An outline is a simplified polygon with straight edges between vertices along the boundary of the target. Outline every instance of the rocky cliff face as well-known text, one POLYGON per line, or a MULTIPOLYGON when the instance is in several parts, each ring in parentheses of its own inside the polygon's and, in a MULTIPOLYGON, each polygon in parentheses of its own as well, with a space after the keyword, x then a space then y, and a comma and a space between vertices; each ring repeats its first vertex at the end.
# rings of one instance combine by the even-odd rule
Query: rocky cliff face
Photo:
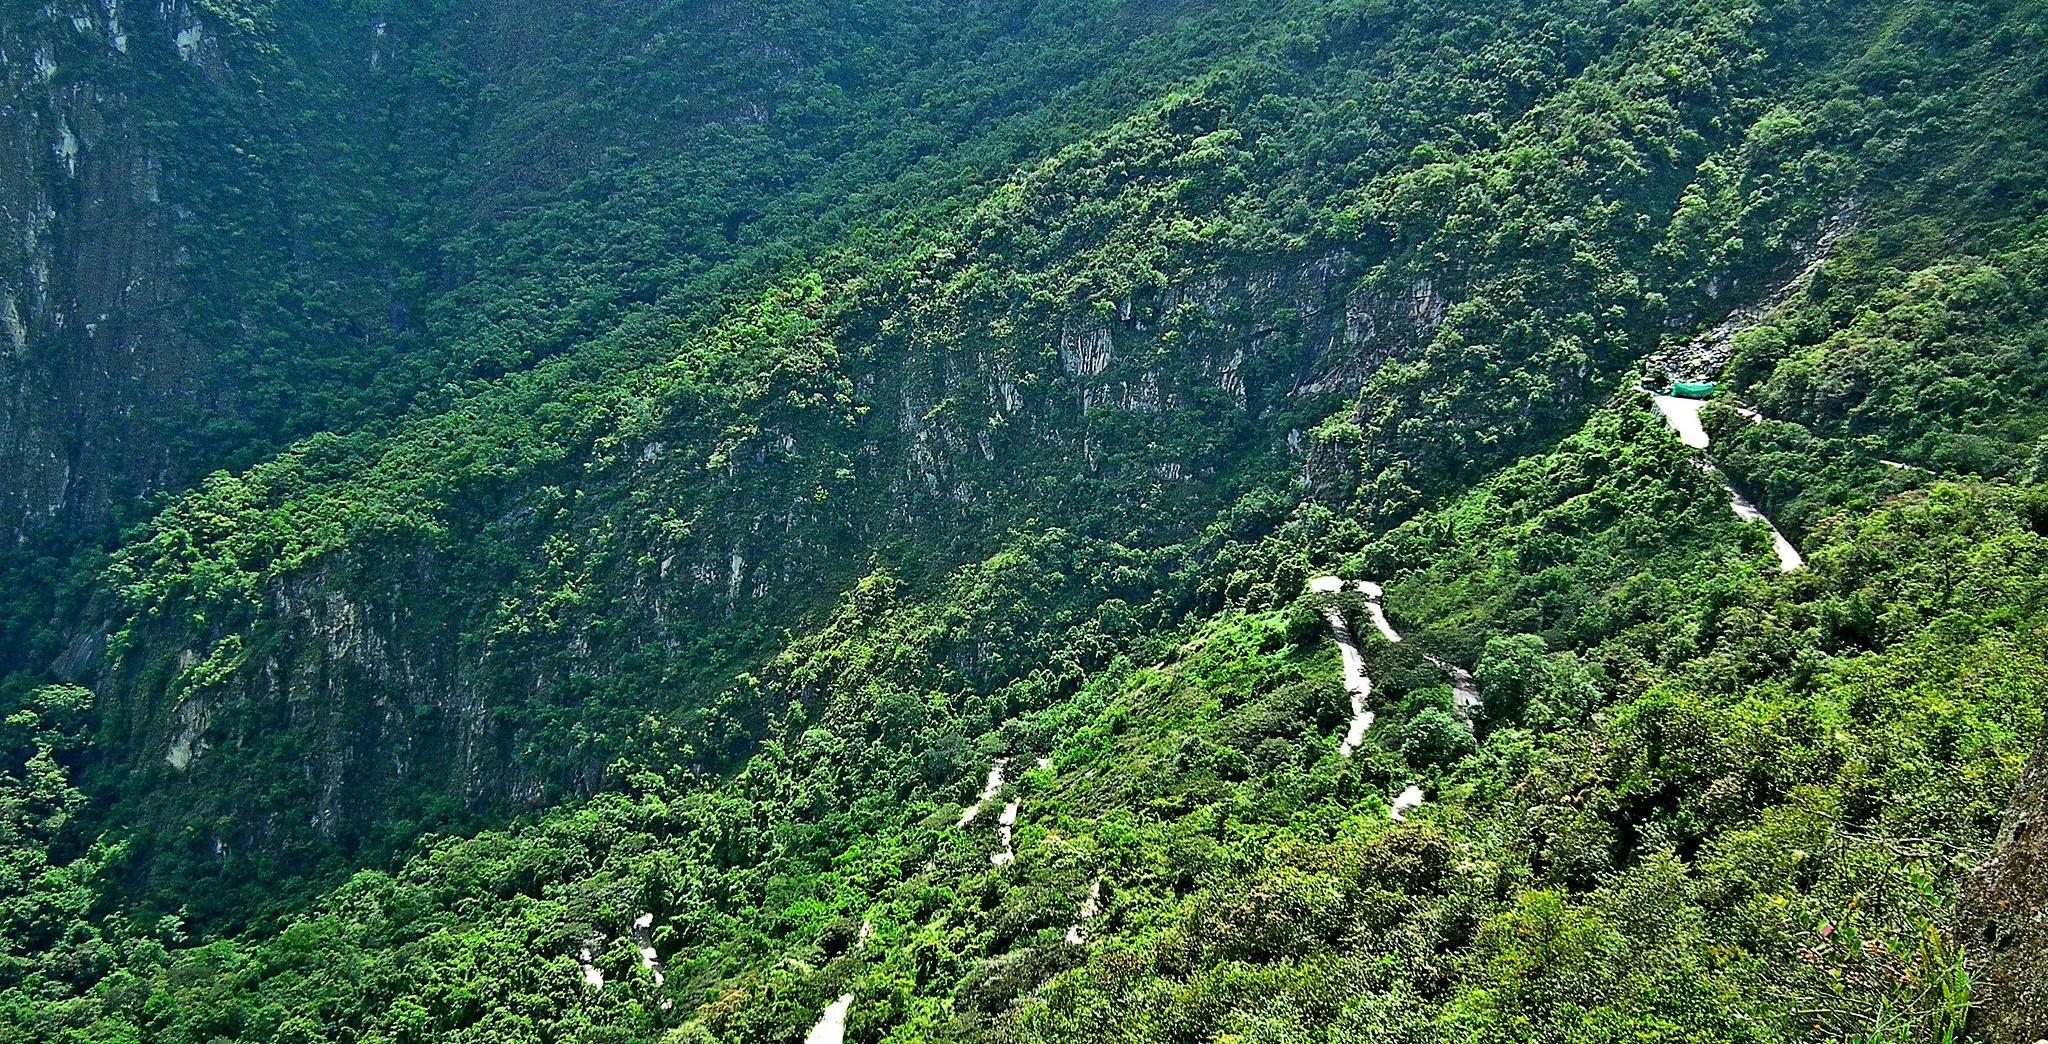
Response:
POLYGON ((423 320, 442 283, 437 242, 478 212, 510 213, 564 187, 601 155, 604 126, 535 137, 528 108, 562 104, 560 59, 593 44, 589 20, 546 1, 501 5, 486 17, 429 4, 401 19, 334 9, 77 0, 69 4, 19 5, 0 18, 0 538, 11 546, 39 530, 87 531, 129 514, 148 495, 182 488, 215 468, 240 468, 313 431, 348 431, 400 411, 434 369, 433 335, 423 320), (476 104, 473 70, 512 86, 521 104, 476 104), (462 197, 433 208, 452 176, 462 197))
POLYGON ((164 164, 147 128, 152 113, 133 96, 154 63, 182 54, 197 62, 198 40, 180 42, 185 12, 179 4, 148 5, 135 12, 114 2, 50 9, 0 28, 0 225, 0 538, 12 543, 31 527, 62 517, 77 525, 102 520, 114 506, 179 479, 183 463, 165 435, 185 413, 214 406, 207 352, 180 327, 176 218, 161 192, 164 164))
MULTIPOLYGON (((633 754, 649 714, 694 708, 688 738, 708 771, 749 742, 748 706, 704 715, 740 671, 757 671, 778 644, 747 621, 807 619, 871 567, 865 549, 917 538, 934 554, 987 554, 987 539, 1068 496, 1129 520, 1136 547, 1185 538, 1235 493, 1219 476, 1265 473, 1284 483, 1312 479, 1313 420, 1341 406, 1378 367, 1425 344, 1442 318, 1445 297, 1426 283, 1397 294, 1357 289, 1344 256, 1330 256, 1206 278, 1019 331, 1035 351, 988 349, 989 331, 949 328, 934 339, 955 348, 918 360, 880 353, 837 377, 851 410, 794 409, 816 377, 762 388, 757 427, 740 436, 712 426, 690 397, 656 396, 624 443, 576 448, 548 470, 579 493, 533 475, 498 495, 439 507, 442 524, 349 547, 276 579, 240 616, 209 609, 203 630, 178 614, 135 621, 100 688, 157 821, 212 824, 167 859, 226 872, 237 855, 359 844, 414 818, 540 805, 597 789, 609 765, 633 754), (258 764, 299 766, 291 779, 258 778, 258 764), (1143 426, 1152 446, 1132 453, 1126 428, 1143 426)), ((999 683, 1009 668, 968 658, 957 667, 980 684, 999 683)))
POLYGON ((2030 1044, 2048 1036, 2048 731, 2044 734, 2022 775, 2001 829, 1994 857, 1974 872, 1965 888, 1958 919, 1958 941, 1972 957, 1972 1008, 1968 1031, 1979 1044, 2030 1044))
MULTIPOLYGON (((813 75, 841 14, 812 10, 794 23, 769 24, 747 4, 669 5, 636 0, 517 0, 484 8, 433 2, 391 11, 299 5, 78 0, 12 7, 0 20, 0 541, 12 545, 37 528, 93 529, 147 494, 182 488, 216 468, 242 468, 313 432, 359 430, 405 412, 419 393, 471 378, 491 379, 568 347, 742 250, 746 226, 775 210, 783 230, 808 225, 820 200, 889 176, 908 161, 844 135, 859 107, 818 110, 813 75), (592 224, 613 236, 551 253, 520 236, 547 223, 549 207, 602 213, 592 224), (651 213, 648 186, 619 175, 636 153, 659 159, 670 185, 723 184, 651 213), (593 283, 610 289, 587 313, 562 306, 593 283), (565 199, 578 181, 608 168, 614 180, 565 199), (776 212, 780 192, 803 198, 776 212)), ((943 78, 946 63, 908 45, 867 73, 885 82, 904 69, 943 78)))

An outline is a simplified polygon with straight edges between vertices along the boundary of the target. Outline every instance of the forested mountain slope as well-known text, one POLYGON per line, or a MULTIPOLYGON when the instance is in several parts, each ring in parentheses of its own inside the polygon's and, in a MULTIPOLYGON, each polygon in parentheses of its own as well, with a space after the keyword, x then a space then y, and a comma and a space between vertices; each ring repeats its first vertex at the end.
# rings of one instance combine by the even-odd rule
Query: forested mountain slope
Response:
MULTIPOLYGON (((158 10, 210 29, 97 58, 131 105, 227 121, 195 145, 140 117, 80 156, 151 155, 214 209, 190 225, 141 223, 140 253, 185 252, 133 343, 194 360, 190 385, 215 401, 132 487, 182 493, 119 510, 70 506, 69 539, 25 530, 7 574, 17 669, 4 683, 0 1039, 793 1041, 835 1011, 851 1040, 1955 1039, 1988 948, 1951 930, 1963 872, 1985 859, 2043 717, 2048 408, 2043 408, 2048 12, 2036 4, 1307 1, 1256 5, 512 5, 158 10), (1718 380, 1693 445, 1681 444, 1637 385, 1718 380), (1766 513, 1804 563, 1788 570, 1729 498, 1766 513), (294 158, 217 172, 194 157, 250 153, 244 134, 294 158)), ((12 48, 113 30, 10 9, 12 48)), ((25 319, 13 366, 101 350, 25 319)), ((11 119, 73 119, 40 99, 11 119)))
POLYGON ((1 180, 0 314, 11 349, 0 365, 10 404, 0 424, 0 520, 9 571, 31 576, 7 607, 6 667, 54 656, 36 634, 61 558, 162 506, 154 495, 187 487, 216 468, 243 469, 306 434, 382 430, 410 415, 434 416, 488 381, 578 345, 659 299, 684 316, 760 287, 804 244, 834 241, 850 214, 885 213, 905 198, 940 207, 1072 135, 1110 122, 1150 99, 1147 82, 1173 82, 1241 48, 1248 30, 1223 18, 1203 32, 1158 33, 1161 16, 1112 6, 706 6, 521 3, 494 5, 169 4, 146 10, 18 3, 0 32, 7 63, 6 127, 14 147, 1 180))

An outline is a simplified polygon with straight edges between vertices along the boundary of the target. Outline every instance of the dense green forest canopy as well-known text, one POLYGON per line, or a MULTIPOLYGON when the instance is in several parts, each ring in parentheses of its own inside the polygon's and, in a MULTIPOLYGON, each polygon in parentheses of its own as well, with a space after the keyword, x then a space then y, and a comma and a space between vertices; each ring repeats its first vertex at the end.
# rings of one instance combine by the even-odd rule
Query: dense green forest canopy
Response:
POLYGON ((1963 875, 1986 858, 2048 702, 2048 11, 2024 0, 1471 0, 669 4, 556 0, 474 5, 204 1, 114 48, 61 6, 9 5, 6 31, 64 57, 49 78, 128 85, 180 222, 180 330, 207 349, 215 403, 164 424, 183 475, 100 515, 26 524, 0 562, 0 1041, 794 1041, 839 1016, 850 1041, 1959 1041, 1985 947, 1950 930, 1963 875), (1674 380, 1715 382, 1686 442, 1653 398, 1674 380))

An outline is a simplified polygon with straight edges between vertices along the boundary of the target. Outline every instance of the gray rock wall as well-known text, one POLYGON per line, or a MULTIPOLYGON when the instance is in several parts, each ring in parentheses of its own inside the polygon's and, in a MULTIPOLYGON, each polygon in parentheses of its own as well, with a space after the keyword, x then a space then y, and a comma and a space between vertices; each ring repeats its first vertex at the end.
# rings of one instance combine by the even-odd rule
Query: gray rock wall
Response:
POLYGON ((2029 1044, 2048 1037, 2048 731, 2044 734, 2024 771, 2002 825, 1995 855, 1970 875, 1960 904, 1957 937, 1971 958, 1972 1006, 1968 1033, 1980 1044, 2029 1044))
POLYGON ((89 4, 0 25, 0 289, 0 538, 11 542, 29 528, 62 516, 87 523, 102 518, 113 504, 159 487, 178 469, 163 432, 175 417, 208 405, 205 355, 173 317, 178 299, 173 217, 159 190, 163 162, 146 143, 147 112, 131 97, 132 70, 146 55, 175 48, 172 30, 155 4, 132 16, 120 5, 89 4))

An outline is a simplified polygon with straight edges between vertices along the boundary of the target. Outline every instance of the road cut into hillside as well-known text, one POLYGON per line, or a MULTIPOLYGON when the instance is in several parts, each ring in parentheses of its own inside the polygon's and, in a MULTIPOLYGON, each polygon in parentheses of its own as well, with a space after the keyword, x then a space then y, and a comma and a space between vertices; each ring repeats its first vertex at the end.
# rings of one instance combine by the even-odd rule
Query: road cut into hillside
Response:
POLYGON ((1408 814, 1420 807, 1424 800, 1422 791, 1419 786, 1410 785, 1395 798, 1390 808, 1390 818, 1396 822, 1405 822, 1408 814))
POLYGON ((1483 699, 1474 675, 1463 668, 1432 655, 1424 654, 1424 658, 1451 678, 1453 693, 1453 707, 1460 717, 1468 718, 1483 706, 1483 699))
POLYGON ((1805 564, 1801 553, 1764 513, 1738 491, 1724 474, 1717 467, 1702 461, 1700 467, 1720 483, 1730 499, 1731 509, 1738 518, 1745 522, 1760 522, 1766 526, 1772 537, 1774 551, 1779 561, 1781 572, 1789 573, 1801 568, 1805 564))
POLYGON ((1403 640, 1401 636, 1393 627, 1385 612, 1383 604, 1384 591, 1380 585, 1373 581, 1359 580, 1355 585, 1357 590, 1366 596, 1368 617, 1385 639, 1391 643, 1399 643, 1403 640))
POLYGON ((1710 439, 1699 418, 1699 412, 1705 401, 1668 395, 1653 395, 1653 403, 1666 422, 1679 436, 1683 445, 1696 450, 1706 450, 1710 444, 1710 439))
MULTIPOLYGON (((658 952, 653 943, 652 937, 653 913, 643 912, 635 918, 631 932, 632 938, 640 957, 643 968, 651 973, 655 987, 660 988, 665 984, 665 974, 660 962, 658 952)), ((667 1011, 673 1009, 673 1000, 664 996, 659 1002, 660 1010, 667 1011)))
POLYGON ((826 1008, 818 1021, 806 1036, 804 1044, 845 1044, 845 1023, 853 998, 853 994, 843 994, 826 1008))
MULTIPOLYGON (((1788 573, 1804 566, 1803 556, 1766 515, 1739 492, 1721 471, 1710 462, 1701 460, 1700 467, 1718 480, 1729 496, 1731 511, 1743 522, 1762 522, 1770 531, 1781 571, 1788 573)), ((1708 450, 1711 442, 1699 419, 1699 412, 1706 401, 1654 393, 1652 399, 1656 408, 1687 447, 1699 451, 1708 450)), ((1762 420, 1760 413, 1740 407, 1731 407, 1752 421, 1762 420)))
POLYGON ((1324 610, 1325 618, 1339 647, 1343 673, 1343 685, 1350 698, 1352 717, 1339 750, 1340 756, 1350 758, 1362 743, 1375 718, 1374 712, 1368 707, 1373 687, 1363 671, 1363 659, 1351 630, 1341 611, 1333 606, 1324 610))
POLYGON ((997 758, 993 763, 980 796, 974 804, 964 810, 957 823, 958 827, 966 827, 976 818, 982 806, 997 796, 1005 784, 1004 774, 1007 762, 1007 758, 997 758))
POLYGON ((640 957, 643 968, 651 973, 655 984, 658 988, 664 984, 665 977, 659 963, 658 953, 652 943, 651 931, 653 920, 652 913, 642 913, 635 918, 632 929, 632 937, 640 957))
MULTIPOLYGON (((1373 688, 1363 669, 1363 659, 1353 632, 1340 609, 1333 605, 1325 607, 1323 614, 1339 647, 1344 688, 1349 696, 1352 716, 1338 751, 1342 757, 1349 758, 1355 754, 1375 720, 1375 713, 1368 707, 1373 688)), ((1387 620, 1379 602, 1383 592, 1379 585, 1371 581, 1356 581, 1356 589, 1367 596, 1369 613, 1383 636, 1393 643, 1402 640, 1387 620)), ((1313 578, 1309 585, 1312 592, 1330 594, 1340 593, 1347 584, 1340 577, 1326 575, 1313 578)))
POLYGON ((1020 801, 1012 800, 1005 807, 998 820, 998 836, 1003 850, 990 856, 990 863, 995 866, 1004 866, 1014 861, 1016 857, 1014 846, 1014 826, 1017 820, 1020 808, 1020 801))
POLYGON ((1068 944, 1077 946, 1084 945, 1086 941, 1086 925, 1099 914, 1102 881, 1099 876, 1092 884, 1088 894, 1077 912, 1076 919, 1070 926, 1065 935, 1065 940, 1068 944))

